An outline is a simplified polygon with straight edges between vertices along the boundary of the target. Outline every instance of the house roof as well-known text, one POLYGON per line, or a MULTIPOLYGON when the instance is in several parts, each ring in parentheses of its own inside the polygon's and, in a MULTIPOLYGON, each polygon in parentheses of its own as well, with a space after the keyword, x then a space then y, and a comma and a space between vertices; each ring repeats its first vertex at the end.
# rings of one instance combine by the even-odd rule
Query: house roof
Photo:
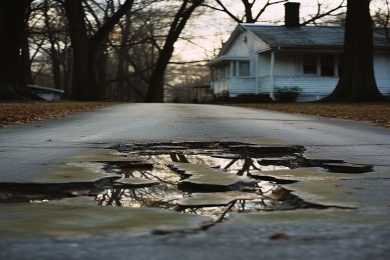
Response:
MULTIPOLYGON (((243 29, 250 31, 262 40, 272 47, 342 47, 344 43, 344 28, 333 26, 305 26, 295 27, 275 26, 251 24, 239 24, 243 29)), ((390 48, 390 44, 383 28, 374 28, 373 33, 374 46, 378 48, 390 48)))

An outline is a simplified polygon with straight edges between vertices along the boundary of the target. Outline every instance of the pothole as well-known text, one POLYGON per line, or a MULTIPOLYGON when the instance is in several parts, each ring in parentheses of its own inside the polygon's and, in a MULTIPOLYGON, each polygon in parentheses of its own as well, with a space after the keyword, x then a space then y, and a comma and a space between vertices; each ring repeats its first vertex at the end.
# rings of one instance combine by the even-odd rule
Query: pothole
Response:
POLYGON ((49 175, 33 184, 0 183, 0 202, 28 202, 35 203, 72 197, 94 196, 98 205, 137 208, 149 207, 166 209, 183 213, 210 216, 216 221, 221 221, 227 218, 231 212, 243 213, 273 210, 282 210, 304 208, 326 208, 333 205, 321 205, 314 202, 307 202, 282 185, 296 182, 310 175, 314 178, 323 178, 340 172, 347 173, 359 173, 371 171, 372 166, 336 160, 312 159, 308 160, 303 157, 304 148, 300 146, 268 145, 259 145, 225 142, 183 142, 181 143, 120 144, 107 148, 111 153, 110 157, 71 163, 64 166, 63 170, 49 175), (314 174, 310 167, 321 167, 314 174), (310 168, 309 171, 297 170, 303 167, 310 168))

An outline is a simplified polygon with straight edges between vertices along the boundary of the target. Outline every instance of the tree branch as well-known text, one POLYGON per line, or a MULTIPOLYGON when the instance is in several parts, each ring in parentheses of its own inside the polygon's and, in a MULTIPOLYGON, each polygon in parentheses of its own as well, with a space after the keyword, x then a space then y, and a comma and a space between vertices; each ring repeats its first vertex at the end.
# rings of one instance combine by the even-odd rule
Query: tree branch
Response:
POLYGON ((169 62, 169 64, 180 65, 189 64, 200 63, 204 62, 208 62, 210 61, 209 59, 205 59, 205 60, 188 61, 183 62, 173 61, 169 62))
POLYGON ((334 8, 324 13, 321 13, 321 4, 318 0, 317 3, 317 11, 316 15, 312 16, 312 18, 300 24, 302 26, 306 25, 310 23, 314 23, 315 21, 324 17, 330 15, 336 11, 347 6, 344 5, 345 1, 346 0, 342 0, 340 4, 334 8))
POLYGON ((243 21, 241 20, 230 12, 223 3, 219 0, 215 0, 222 9, 223 13, 224 12, 234 20, 238 23, 240 23, 243 21))
POLYGON ((281 0, 270 2, 272 1, 268 0, 258 13, 255 17, 254 20, 256 22, 268 7, 274 5, 285 2, 289 1, 287 0, 281 0))
POLYGON ((107 20, 102 27, 100 27, 96 33, 90 38, 90 44, 91 42, 94 46, 95 45, 102 41, 110 32, 119 21, 123 15, 127 12, 131 10, 132 6, 133 6, 134 0, 126 0, 124 4, 110 17, 107 20))

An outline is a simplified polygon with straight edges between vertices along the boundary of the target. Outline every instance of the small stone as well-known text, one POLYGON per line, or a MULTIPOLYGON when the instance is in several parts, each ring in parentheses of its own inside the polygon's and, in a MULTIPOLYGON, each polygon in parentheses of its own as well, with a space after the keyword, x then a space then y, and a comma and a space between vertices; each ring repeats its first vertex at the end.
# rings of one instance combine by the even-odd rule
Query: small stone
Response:
POLYGON ((120 178, 122 179, 115 180, 115 184, 118 184, 122 186, 129 187, 137 188, 155 186, 153 185, 157 185, 160 183, 157 181, 150 180, 139 178, 134 177, 130 178, 120 178))
POLYGON ((342 173, 365 173, 370 172, 373 170, 373 166, 372 165, 368 165, 352 163, 345 162, 343 163, 325 163, 324 162, 323 167, 327 169, 331 172, 342 173))
POLYGON ((282 240, 289 239, 289 237, 286 233, 280 232, 279 232, 272 234, 269 238, 272 240, 282 240))

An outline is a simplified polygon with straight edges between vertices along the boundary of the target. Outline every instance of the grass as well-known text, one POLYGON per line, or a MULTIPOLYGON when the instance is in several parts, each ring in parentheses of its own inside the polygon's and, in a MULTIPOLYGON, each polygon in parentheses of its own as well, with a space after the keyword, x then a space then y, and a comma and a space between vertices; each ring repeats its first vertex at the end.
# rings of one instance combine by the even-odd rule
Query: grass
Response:
POLYGON ((233 104, 236 106, 259 109, 263 109, 284 112, 311 115, 332 118, 336 118, 360 121, 368 121, 373 123, 376 125, 384 127, 390 127, 390 103, 381 103, 261 103, 239 104, 233 104))

